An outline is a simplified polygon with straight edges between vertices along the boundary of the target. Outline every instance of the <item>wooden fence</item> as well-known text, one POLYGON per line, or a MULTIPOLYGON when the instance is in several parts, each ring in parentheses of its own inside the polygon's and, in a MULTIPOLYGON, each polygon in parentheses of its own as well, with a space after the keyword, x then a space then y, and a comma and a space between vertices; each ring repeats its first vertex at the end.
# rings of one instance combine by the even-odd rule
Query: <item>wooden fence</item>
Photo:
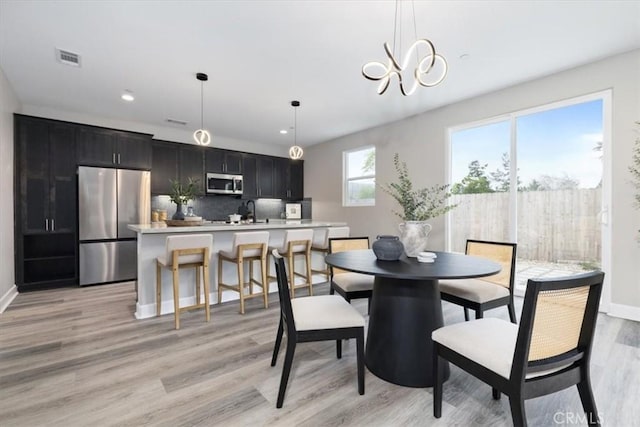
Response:
MULTIPOLYGON (((600 222, 601 200, 601 189, 587 189, 517 192, 518 205, 517 228, 518 258, 522 259, 552 262, 600 262, 601 254, 601 227, 600 222)), ((466 238, 509 241, 509 224, 508 217, 509 193, 486 193, 477 194, 454 195, 451 199, 453 203, 458 203, 458 207, 451 211, 452 250, 464 252, 466 238)))

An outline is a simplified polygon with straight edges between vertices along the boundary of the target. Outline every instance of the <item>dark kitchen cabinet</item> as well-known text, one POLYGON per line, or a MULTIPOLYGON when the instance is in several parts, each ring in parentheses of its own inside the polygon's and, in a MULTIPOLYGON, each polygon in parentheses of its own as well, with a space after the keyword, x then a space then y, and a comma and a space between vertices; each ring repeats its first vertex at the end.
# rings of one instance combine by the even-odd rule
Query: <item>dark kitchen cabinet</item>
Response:
POLYGON ((304 198, 303 189, 303 160, 292 160, 284 158, 278 158, 275 160, 274 177, 275 197, 287 200, 300 200, 304 198))
POLYGON ((19 291, 77 284, 76 227, 76 164, 75 125, 44 119, 15 115, 15 196, 14 217, 16 282, 19 291))
POLYGON ((218 149, 205 149, 205 172, 214 173, 234 174, 238 175, 242 174, 243 157, 240 152, 218 149))
POLYGON ((151 168, 152 155, 151 136, 143 134, 84 126, 80 126, 77 130, 77 160, 80 165, 137 169, 147 170, 151 168))
POLYGON ((179 164, 178 157, 178 148, 177 144, 168 142, 154 141, 152 144, 152 157, 151 180, 151 194, 161 194, 166 195, 170 194, 171 189, 171 185, 170 181, 178 179, 179 175, 178 168, 179 164))
POLYGON ((274 158, 266 156, 246 154, 243 159, 243 198, 275 198, 276 196, 274 189, 274 158))
POLYGON ((198 188, 197 195, 205 195, 204 166, 204 151, 203 147, 180 144, 178 149, 179 167, 179 179, 182 184, 187 184, 190 178, 193 180, 198 182, 198 188))

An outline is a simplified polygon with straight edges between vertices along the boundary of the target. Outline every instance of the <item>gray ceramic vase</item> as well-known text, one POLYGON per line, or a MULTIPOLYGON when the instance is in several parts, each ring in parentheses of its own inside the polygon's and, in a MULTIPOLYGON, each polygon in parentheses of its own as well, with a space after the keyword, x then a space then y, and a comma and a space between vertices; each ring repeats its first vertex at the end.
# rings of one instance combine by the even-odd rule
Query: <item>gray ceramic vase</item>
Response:
POLYGON ((387 261, 397 261, 404 252, 404 247, 398 236, 390 235, 378 235, 372 246, 373 251, 378 260, 387 261))

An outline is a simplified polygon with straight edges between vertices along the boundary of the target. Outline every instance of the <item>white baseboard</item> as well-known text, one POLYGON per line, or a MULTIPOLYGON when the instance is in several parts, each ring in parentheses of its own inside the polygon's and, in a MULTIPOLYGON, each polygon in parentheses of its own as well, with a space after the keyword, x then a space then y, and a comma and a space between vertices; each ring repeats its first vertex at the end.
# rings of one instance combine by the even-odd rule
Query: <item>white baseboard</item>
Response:
POLYGON ((640 322, 640 307, 632 306, 625 305, 621 304, 610 303, 609 306, 608 315, 629 320, 640 322))
POLYGON ((1 298, 0 296, 0 313, 3 313, 9 305, 16 297, 18 294, 17 288, 14 284, 1 298))

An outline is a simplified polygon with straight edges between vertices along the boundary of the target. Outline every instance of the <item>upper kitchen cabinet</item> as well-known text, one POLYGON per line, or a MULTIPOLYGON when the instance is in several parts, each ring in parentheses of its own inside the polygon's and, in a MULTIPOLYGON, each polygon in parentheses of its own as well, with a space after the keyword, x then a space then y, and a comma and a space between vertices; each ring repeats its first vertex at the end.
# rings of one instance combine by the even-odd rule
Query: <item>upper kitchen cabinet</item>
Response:
POLYGON ((16 116, 16 185, 16 220, 21 223, 22 233, 54 232, 75 232, 76 207, 75 186, 76 169, 74 127, 68 124, 20 116, 16 116))
POLYGON ((170 194, 171 189, 171 185, 170 181, 178 179, 179 175, 178 166, 178 148, 177 144, 173 143, 158 141, 152 142, 152 157, 151 180, 151 194, 162 194, 166 195, 170 194))
POLYGON ((152 152, 150 135, 141 134, 94 127, 82 126, 77 129, 77 156, 79 165, 126 168, 147 170, 151 168, 151 162, 152 152))
POLYGON ((186 184, 190 178, 193 180, 198 182, 198 190, 197 195, 205 195, 204 162, 204 149, 199 146, 183 144, 178 144, 179 172, 179 179, 182 184, 186 184))
POLYGON ((205 172, 212 173, 217 173, 234 174, 238 175, 242 174, 243 157, 240 152, 231 151, 219 149, 205 149, 205 172))
POLYGON ((300 200, 304 198, 303 189, 303 160, 292 160, 284 158, 277 158, 275 161, 274 180, 275 192, 275 197, 288 200, 300 200))
POLYGON ((268 156, 245 154, 243 157, 243 198, 249 198, 253 197, 276 198, 274 183, 274 158, 268 156))

